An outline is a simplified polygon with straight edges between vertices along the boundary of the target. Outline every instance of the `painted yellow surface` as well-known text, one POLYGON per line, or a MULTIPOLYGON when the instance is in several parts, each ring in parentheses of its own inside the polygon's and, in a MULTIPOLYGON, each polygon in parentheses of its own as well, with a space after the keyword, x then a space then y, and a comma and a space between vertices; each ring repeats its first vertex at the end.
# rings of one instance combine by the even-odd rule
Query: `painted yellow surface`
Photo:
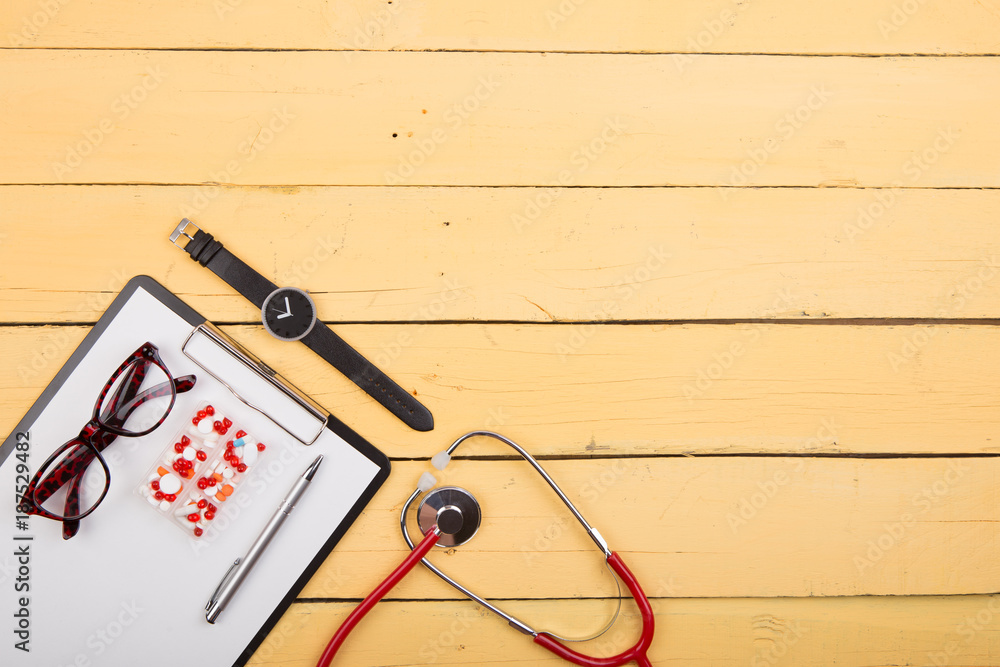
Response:
POLYGON ((925 58, 707 56, 680 72, 667 55, 527 53, 358 52, 350 63, 336 52, 29 50, 0 51, 0 86, 18 91, 8 99, 0 132, 0 183, 203 183, 211 181, 256 185, 511 185, 622 186, 713 185, 900 187, 996 187, 1000 182, 1000 145, 993 111, 1000 105, 1000 64, 992 57, 925 58))
MULTIPOLYGON (((257 3, 244 0, 177 0, 168 5, 148 0, 64 0, 47 4, 32 0, 11 0, 0 7, 3 45, 30 48, 176 48, 368 50, 504 50, 701 53, 853 53, 996 54, 1000 48, 1000 5, 994 0, 953 0, 943 3, 890 0, 847 0, 835 3, 797 2, 793 0, 617 0, 510 0, 500 3, 483 0, 301 0, 283 3, 257 3)), ((679 67, 691 62, 677 57, 679 67)))
MULTIPOLYGON (((786 665, 824 667, 833 664, 855 667, 918 665, 994 666, 1000 647, 996 618, 1000 610, 1000 599, 994 596, 920 598, 654 599, 657 625, 650 656, 654 664, 691 666, 720 665, 728 667, 786 665)), ((342 650, 342 664, 417 666, 431 664, 454 665, 534 664, 556 667, 564 663, 502 625, 499 620, 465 602, 426 602, 418 616, 412 613, 407 603, 385 602, 354 632, 342 650)), ((347 604, 294 604, 250 664, 289 667, 313 667, 322 648, 316 637, 331 634, 353 606, 347 604)), ((504 608, 544 629, 584 635, 598 627, 611 611, 603 601, 509 601, 504 608)), ((606 656, 632 645, 638 635, 638 619, 633 609, 624 609, 621 624, 611 634, 582 646, 597 656, 606 656)))
POLYGON ((130 276, 148 272, 217 321, 253 321, 253 307, 163 239, 183 215, 190 215, 273 281, 310 289, 326 321, 634 321, 641 320, 895 318, 989 318, 1000 312, 1000 243, 995 231, 1000 191, 975 189, 733 188, 558 188, 545 209, 530 207, 550 195, 536 188, 206 187, 141 186, 11 187, 3 189, 5 214, 17 221, 0 247, 0 308, 7 322, 91 322, 130 276), (73 235, 73 245, 53 245, 45 240, 73 235), (48 262, 59 269, 48 273, 32 269, 48 262), (108 259, 97 268, 90 258, 99 253, 108 259), (81 229, 101 229, 101 234, 76 234, 81 229))
MULTIPOLYGON (((307 0, 291 3, 13 0, 0 8, 0 154, 0 431, 12 427, 130 276, 148 273, 228 331, 395 459, 392 476, 252 660, 252 665, 310 666, 347 611, 403 556, 396 512, 429 458, 466 430, 495 427, 546 458, 545 465, 638 574, 658 614, 653 662, 682 665, 1000 665, 997 470, 998 284, 1000 5, 994 0, 842 2, 464 2, 307 0), (433 410, 438 428, 429 434, 410 431, 303 347, 277 343, 256 326, 254 309, 168 243, 165 235, 186 214, 274 281, 310 288, 326 321, 433 410)), ((472 441, 444 478, 472 489, 487 508, 482 532, 464 549, 434 554, 460 578, 542 629, 587 634, 609 613, 613 591, 597 552, 537 479, 493 443, 472 441)), ((545 653, 420 570, 360 625, 337 665, 556 664, 545 653)), ((629 645, 637 631, 635 608, 627 604, 620 626, 588 648, 603 656, 629 645)))

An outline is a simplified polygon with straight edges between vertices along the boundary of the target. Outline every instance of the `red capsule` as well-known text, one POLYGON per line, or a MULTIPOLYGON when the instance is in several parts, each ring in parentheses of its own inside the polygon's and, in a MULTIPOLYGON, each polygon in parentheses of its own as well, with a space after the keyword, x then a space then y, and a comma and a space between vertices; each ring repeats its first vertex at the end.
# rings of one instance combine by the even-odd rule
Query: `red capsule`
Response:
POLYGON ((209 405, 203 410, 205 411, 207 415, 211 416, 215 414, 215 410, 213 406, 209 405))
POLYGON ((187 514, 187 518, 190 522, 194 523, 198 521, 200 517, 198 513, 192 513, 188 515, 187 514))
POLYGON ((180 453, 181 453, 185 450, 185 446, 182 443, 178 442, 179 443, 175 443, 174 448, 175 452, 180 453))
POLYGON ((223 423, 226 429, 228 430, 233 424, 233 422, 228 418, 223 418, 223 423))
POLYGON ((205 499, 202 499, 198 501, 197 506, 199 509, 204 509, 206 508, 208 503, 205 499))
POLYGON ((199 489, 203 490, 207 488, 208 484, 206 479, 202 478, 197 481, 197 485, 199 489))
POLYGON ((257 449, 260 453, 261 452, 265 451, 266 447, 263 443, 258 443, 257 445, 257 449))
POLYGON ((208 414, 206 410, 199 410, 196 415, 197 416, 199 421, 205 418, 208 414))
POLYGON ((159 501, 164 499, 165 498, 165 494, 161 491, 157 490, 154 495, 154 498, 159 501))
POLYGON ((225 427, 221 421, 216 420, 213 424, 214 430, 220 434, 223 434, 225 431, 225 427))
POLYGON ((217 511, 217 507, 214 504, 210 503, 208 505, 208 511, 213 512, 213 513, 217 511))
POLYGON ((173 502, 176 501, 176 495, 174 494, 166 494, 164 498, 169 502, 173 502))
POLYGON ((215 516, 215 513, 211 511, 206 511, 208 512, 205 512, 204 516, 206 520, 213 520, 215 516))
POLYGON ((151 488, 155 491, 158 491, 160 488, 160 484, 159 480, 152 480, 150 484, 151 488))
POLYGON ((187 435, 182 435, 181 438, 181 443, 186 446, 186 445, 190 444, 190 439, 187 435))
POLYGON ((237 472, 242 473, 246 472, 247 468, 246 464, 240 462, 237 466, 237 472))
POLYGON ((196 416, 192 418, 192 424, 197 425, 201 420, 201 418, 196 415, 196 416))
POLYGON ((248 434, 243 430, 239 430, 236 434, 236 439, 242 438, 246 436, 248 434))
POLYGON ((199 450, 196 454, 196 458, 200 461, 205 461, 207 458, 207 454, 203 451, 199 450))
POLYGON ((199 537, 203 534, 203 530, 199 527, 195 527, 194 532, 195 537, 199 537))
POLYGON ((217 485, 217 481, 213 478, 208 478, 207 481, 209 487, 214 487, 217 485))

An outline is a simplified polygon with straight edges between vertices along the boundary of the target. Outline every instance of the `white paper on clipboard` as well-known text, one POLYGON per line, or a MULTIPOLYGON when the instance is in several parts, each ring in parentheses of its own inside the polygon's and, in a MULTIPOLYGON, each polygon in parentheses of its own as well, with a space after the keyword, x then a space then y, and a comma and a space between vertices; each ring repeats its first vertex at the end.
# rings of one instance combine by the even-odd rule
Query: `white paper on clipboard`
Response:
MULTIPOLYGON (((195 655, 197 664, 228 665, 240 662, 246 648, 259 640, 274 611, 346 529, 389 472, 374 448, 350 444, 333 430, 324 429, 313 445, 305 446, 264 415, 250 409, 180 350, 194 326, 142 286, 153 281, 144 277, 86 352, 73 368, 37 415, 14 431, 30 433, 30 475, 56 447, 76 435, 88 419, 101 388, 123 359, 148 339, 158 346, 162 359, 175 377, 193 372, 198 378, 194 390, 178 395, 174 410, 156 431, 140 438, 119 438, 104 452, 112 474, 110 493, 96 512, 82 520, 79 533, 69 541, 62 540, 60 523, 32 516, 27 530, 17 530, 14 502, 0 503, 0 620, 0 665, 59 667, 72 665, 119 666, 183 662, 195 655), (157 516, 132 490, 194 408, 202 400, 210 400, 227 413, 238 414, 270 451, 233 505, 219 510, 219 529, 196 542, 157 516), (234 559, 243 555, 296 478, 320 453, 326 457, 311 487, 215 626, 205 622, 205 603, 234 559), (15 649, 20 597, 29 598, 30 653, 15 649), (16 591, 18 547, 28 548, 28 591, 16 591)), ((12 454, 14 433, 0 450, 7 455, 0 466, 0 494, 14 497, 16 458, 12 454)), ((278 396, 254 395, 284 419, 299 424, 293 409, 278 396)), ((233 386, 246 385, 246 378, 235 377, 233 386)), ((224 373, 226 364, 220 362, 214 372, 224 373)), ((199 348, 202 362, 211 350, 199 348)))

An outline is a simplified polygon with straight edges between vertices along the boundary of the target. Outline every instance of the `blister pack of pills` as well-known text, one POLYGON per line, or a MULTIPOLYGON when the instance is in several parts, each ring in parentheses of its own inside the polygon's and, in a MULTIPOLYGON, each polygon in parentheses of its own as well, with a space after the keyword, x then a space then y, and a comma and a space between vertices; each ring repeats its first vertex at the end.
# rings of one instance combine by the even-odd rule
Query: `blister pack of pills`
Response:
POLYGON ((163 452, 136 491, 154 508, 194 538, 201 537, 223 505, 233 497, 259 463, 268 448, 209 403, 202 403, 187 424, 163 452))

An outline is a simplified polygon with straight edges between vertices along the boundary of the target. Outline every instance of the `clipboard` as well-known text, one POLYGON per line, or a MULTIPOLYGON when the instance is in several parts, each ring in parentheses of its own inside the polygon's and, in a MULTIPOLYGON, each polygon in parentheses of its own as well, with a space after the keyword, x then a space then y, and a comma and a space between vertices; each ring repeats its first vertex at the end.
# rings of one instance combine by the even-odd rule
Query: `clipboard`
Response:
POLYGON ((391 465, 385 455, 147 275, 132 278, 0 447, 0 494, 10 500, 0 504, 0 620, 0 664, 54 667, 131 667, 139 663, 244 665, 388 477, 391 465), (88 419, 99 391, 122 359, 147 340, 154 343, 175 378, 192 372, 198 379, 194 389, 178 396, 172 412, 157 430, 138 438, 119 438, 103 452, 112 473, 109 494, 95 512, 82 520, 79 533, 71 540, 61 540, 61 523, 33 515, 20 524, 13 502, 23 447, 27 441, 28 478, 57 446, 75 436, 88 419), (270 449, 242 495, 218 513, 228 521, 208 539, 194 540, 150 509, 134 489, 197 404, 208 399, 241 418, 270 449), (205 621, 205 604, 233 560, 243 554, 295 480, 319 453, 325 461, 308 491, 216 625, 205 621), (29 652, 18 649, 20 624, 26 619, 29 652))

